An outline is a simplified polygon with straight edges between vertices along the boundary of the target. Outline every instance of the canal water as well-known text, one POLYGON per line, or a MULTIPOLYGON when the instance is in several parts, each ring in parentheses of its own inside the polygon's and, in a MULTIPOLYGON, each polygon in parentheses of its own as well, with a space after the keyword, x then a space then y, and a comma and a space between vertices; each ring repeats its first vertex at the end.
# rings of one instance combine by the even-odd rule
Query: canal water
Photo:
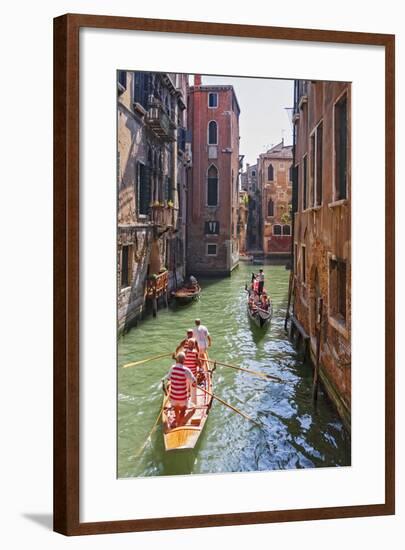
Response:
POLYGON ((229 278, 201 280, 202 292, 200 300, 188 305, 178 306, 171 304, 168 309, 160 309, 157 318, 148 317, 118 340, 118 477, 125 477, 232 472, 340 466, 350 465, 350 440, 335 410, 321 390, 315 408, 311 398, 312 368, 304 363, 289 341, 284 330, 284 322, 287 304, 289 272, 282 266, 264 266, 265 288, 270 292, 273 302, 273 319, 267 332, 263 333, 249 321, 247 314, 245 286, 250 280, 252 269, 258 270, 257 266, 241 264, 229 278), (160 422, 149 441, 144 445, 159 413, 162 401, 161 379, 166 375, 173 361, 169 357, 134 367, 123 369, 125 363, 172 351, 184 336, 187 328, 193 326, 194 318, 200 318, 209 329, 213 342, 209 352, 212 359, 277 376, 283 379, 283 383, 274 382, 224 367, 218 366, 214 374, 214 391, 221 398, 259 421, 263 428, 258 427, 230 410, 215 400, 197 447, 192 451, 168 453, 164 451, 162 432, 160 422))

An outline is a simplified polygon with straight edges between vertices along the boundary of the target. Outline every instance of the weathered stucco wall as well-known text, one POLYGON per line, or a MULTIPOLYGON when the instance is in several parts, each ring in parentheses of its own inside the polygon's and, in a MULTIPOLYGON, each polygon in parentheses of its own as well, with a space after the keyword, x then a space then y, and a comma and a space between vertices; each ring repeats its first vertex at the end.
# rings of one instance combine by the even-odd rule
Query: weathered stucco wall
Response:
POLYGON ((295 124, 296 124, 295 166, 298 174, 298 210, 294 217, 294 314, 310 337, 310 354, 314 363, 316 360, 317 339, 320 337, 320 376, 347 426, 350 425, 350 409, 351 409, 351 181, 350 181, 350 83, 317 82, 317 83, 308 82, 298 100, 295 111, 295 124), (346 185, 346 198, 336 200, 336 166, 335 165, 337 138, 335 138, 335 104, 343 95, 347 98, 347 155, 346 185), (316 190, 316 179, 314 179, 317 164, 315 155, 322 159, 321 172, 315 178, 321 178, 322 190, 316 190), (321 128, 319 143, 323 143, 315 154, 316 147, 311 147, 311 137, 317 128, 321 128), (319 325, 319 315, 322 308, 322 323, 319 325), (306 185, 304 181, 306 166, 306 185))

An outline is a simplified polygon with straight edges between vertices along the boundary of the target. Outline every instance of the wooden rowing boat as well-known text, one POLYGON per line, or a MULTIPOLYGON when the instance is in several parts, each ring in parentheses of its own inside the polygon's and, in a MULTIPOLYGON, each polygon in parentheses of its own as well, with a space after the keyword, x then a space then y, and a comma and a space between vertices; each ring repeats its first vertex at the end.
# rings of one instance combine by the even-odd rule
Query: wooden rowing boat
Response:
POLYGON ((252 322, 257 326, 262 329, 266 329, 270 324, 271 319, 272 315, 272 305, 270 300, 270 302, 268 310, 261 309, 260 307, 252 308, 249 302, 251 291, 248 290, 247 305, 247 309, 248 315, 252 322))
POLYGON ((201 288, 198 284, 194 287, 183 287, 172 292, 172 297, 174 297, 177 301, 185 303, 196 299, 200 296, 201 292, 201 288))
MULTIPOLYGON (((213 398, 204 392, 201 387, 212 394, 212 372, 209 368, 208 355, 205 351, 201 356, 204 373, 204 377, 196 389, 196 402, 195 407, 191 407, 186 410, 185 421, 181 426, 171 427, 174 419, 174 411, 171 405, 170 400, 164 401, 162 416, 164 444, 166 451, 184 450, 193 449, 196 445, 206 423, 213 398)), ((163 400, 167 399, 165 395, 163 400)))

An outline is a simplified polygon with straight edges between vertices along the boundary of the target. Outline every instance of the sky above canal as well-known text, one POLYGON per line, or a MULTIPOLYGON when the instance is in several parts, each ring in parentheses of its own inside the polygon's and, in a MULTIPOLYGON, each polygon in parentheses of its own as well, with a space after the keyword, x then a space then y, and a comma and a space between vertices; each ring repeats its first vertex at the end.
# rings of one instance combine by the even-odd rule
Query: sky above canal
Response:
MULTIPOLYGON (((291 111, 287 110, 293 106, 293 80, 286 80, 221 76, 210 76, 202 75, 202 85, 215 84, 224 84, 233 85, 241 109, 240 120, 240 154, 245 155, 244 163, 255 164, 258 155, 280 142, 284 138, 285 145, 292 145, 292 134, 291 111)), ((193 84, 193 76, 190 76, 190 84, 193 84)))

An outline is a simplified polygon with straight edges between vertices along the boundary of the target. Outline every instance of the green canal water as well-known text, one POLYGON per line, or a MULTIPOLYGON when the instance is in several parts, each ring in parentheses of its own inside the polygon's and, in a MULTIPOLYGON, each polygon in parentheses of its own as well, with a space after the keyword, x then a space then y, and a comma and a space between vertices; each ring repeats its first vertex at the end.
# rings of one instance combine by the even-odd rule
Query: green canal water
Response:
POLYGON ((244 284, 249 281, 252 269, 258 270, 258 266, 242 265, 229 278, 200 280, 203 290, 200 301, 184 306, 170 305, 168 309, 160 309, 157 318, 147 317, 118 341, 118 478, 128 477, 251 471, 340 466, 350 465, 350 440, 335 410, 321 391, 315 408, 311 398, 312 368, 304 363, 289 341, 283 329, 287 302, 289 272, 282 266, 264 266, 265 285, 273 300, 273 317, 270 328, 264 334, 249 321, 246 310, 244 284), (272 382, 249 374, 218 366, 214 375, 214 391, 220 397, 261 422, 261 429, 215 401, 197 447, 193 451, 165 453, 160 423, 149 442, 139 454, 160 411, 162 400, 161 379, 168 371, 173 361, 169 358, 147 363, 137 367, 122 369, 123 364, 166 352, 171 352, 197 317, 209 328, 213 341, 209 356, 216 360, 278 376, 286 383, 272 382))

